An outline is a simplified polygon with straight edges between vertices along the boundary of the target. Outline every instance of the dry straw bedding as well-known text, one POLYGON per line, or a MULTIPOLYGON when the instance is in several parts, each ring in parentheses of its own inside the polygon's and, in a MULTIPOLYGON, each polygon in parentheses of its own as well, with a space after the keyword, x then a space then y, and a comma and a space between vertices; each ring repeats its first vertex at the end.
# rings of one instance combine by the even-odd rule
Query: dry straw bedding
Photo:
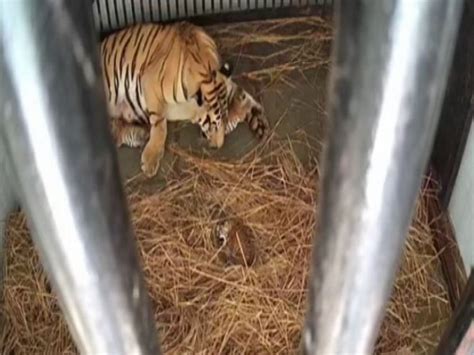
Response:
MULTIPOLYGON (((272 157, 248 159, 234 164, 197 158, 180 151, 176 151, 186 162, 180 171, 169 175, 167 188, 150 196, 129 187, 129 201, 139 249, 158 327, 164 350, 170 354, 290 354, 296 352, 305 310, 311 243, 317 221, 317 167, 303 167, 287 144, 273 150, 272 157), (213 226, 212 211, 216 205, 225 207, 228 212, 241 218, 254 231, 256 238, 257 262, 253 267, 225 266, 217 257, 217 251, 210 238, 213 226)), ((5 304, 6 329, 3 339, 3 353, 26 354, 75 352, 54 296, 50 292, 30 239, 24 216, 16 215, 11 219, 9 228, 5 304)), ((425 208, 434 196, 433 191, 423 190, 419 199, 405 249, 404 260, 378 341, 378 352, 396 351, 406 347, 414 349, 428 349, 432 345, 432 331, 440 323, 438 319, 420 326, 420 318, 435 307, 447 309, 447 295, 434 276, 439 265, 436 252, 432 245, 432 232, 425 208)))
MULTIPOLYGON (((237 161, 225 162, 196 156, 177 148, 170 148, 182 163, 168 174, 166 187, 153 193, 145 192, 135 180, 126 186, 133 225, 163 349, 168 354, 289 354, 297 352, 306 305, 308 273, 312 241, 317 221, 319 167, 316 158, 303 164, 297 157, 290 141, 274 138, 265 148, 253 151, 237 161), (239 217, 254 232, 257 261, 252 267, 225 265, 217 256, 217 250, 210 237, 214 224, 213 213, 217 205, 231 215, 239 217)), ((427 213, 427 206, 435 197, 435 191, 422 189, 407 240, 402 264, 377 343, 377 353, 412 351, 420 353, 431 349, 449 313, 449 307, 444 285, 437 278, 439 263, 432 241, 432 222, 427 213)), ((31 241, 24 216, 17 213, 9 221, 7 246, 7 266, 2 314, 3 330, 0 347, 3 354, 64 354, 76 352, 55 298, 50 289, 31 241)), ((220 38, 221 47, 234 54, 233 46, 238 41, 273 43, 289 60, 282 64, 272 63, 273 57, 255 57, 267 70, 248 71, 247 78, 263 81, 285 80, 285 75, 293 70, 313 69, 312 65, 326 65, 328 61, 321 56, 320 48, 312 43, 318 39, 326 43, 330 38, 329 27, 319 19, 294 20, 303 30, 281 35, 282 22, 274 21, 259 31, 247 24, 246 32, 255 34, 249 37, 241 36, 241 27, 233 25, 215 29, 214 34, 220 38), (305 44, 297 46, 289 36, 298 37, 305 44), (308 30, 312 26, 319 30, 308 30)))

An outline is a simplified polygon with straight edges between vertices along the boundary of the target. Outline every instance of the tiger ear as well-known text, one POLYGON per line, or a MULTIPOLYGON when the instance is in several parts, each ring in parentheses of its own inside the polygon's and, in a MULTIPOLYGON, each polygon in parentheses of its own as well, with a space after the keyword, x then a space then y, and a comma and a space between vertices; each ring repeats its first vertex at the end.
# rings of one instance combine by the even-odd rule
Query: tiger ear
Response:
POLYGON ((229 62, 224 62, 220 70, 220 71, 224 76, 229 77, 233 74, 233 67, 231 63, 229 62))

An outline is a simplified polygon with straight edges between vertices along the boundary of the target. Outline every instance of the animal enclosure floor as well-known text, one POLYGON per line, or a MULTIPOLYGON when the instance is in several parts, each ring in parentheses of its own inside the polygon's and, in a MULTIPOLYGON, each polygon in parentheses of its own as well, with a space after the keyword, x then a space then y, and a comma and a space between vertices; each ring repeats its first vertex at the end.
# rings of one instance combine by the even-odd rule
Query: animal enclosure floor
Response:
MULTIPOLYGON (((312 21, 305 20, 275 21, 263 22, 259 25, 237 24, 213 27, 209 29, 217 41, 224 59, 229 60, 234 64, 234 72, 238 82, 263 105, 268 119, 273 140, 288 140, 298 159, 304 164, 310 163, 310 159, 318 159, 326 131, 327 121, 326 103, 331 35, 330 25, 318 19, 312 21)), ((158 176, 149 180, 140 177, 140 150, 125 148, 119 149, 119 160, 124 182, 139 178, 139 183, 134 186, 152 193, 166 187, 167 175, 179 168, 182 158, 172 152, 172 147, 178 147, 197 156, 209 157, 219 161, 235 162, 260 144, 245 124, 240 124, 237 129, 228 136, 223 147, 218 150, 209 149, 201 137, 197 125, 170 123, 166 150, 158 176)), ((446 308, 440 304, 419 313, 415 321, 426 338, 419 340, 423 345, 415 351, 423 353, 422 348, 432 349, 443 330, 447 315, 446 308), (423 331, 426 327, 430 327, 429 332, 423 331)), ((433 274, 434 283, 445 284, 439 267, 433 274)))
MULTIPOLYGON (((288 140, 298 159, 304 164, 309 163, 311 159, 319 159, 327 124, 326 102, 331 34, 330 26, 325 22, 318 19, 310 20, 295 20, 285 21, 270 21, 257 24, 237 24, 211 27, 210 31, 214 36, 220 47, 222 56, 233 63, 237 81, 263 104, 270 127, 273 140, 288 140)), ((216 160, 233 162, 241 158, 259 144, 246 125, 242 124, 226 138, 224 146, 219 150, 208 149, 205 142, 200 138, 198 127, 188 124, 170 124, 167 147, 158 176, 150 180, 139 178, 138 188, 143 188, 150 192, 158 191, 166 186, 167 174, 179 168, 182 158, 172 152, 172 147, 177 147, 190 152, 197 156, 206 156, 216 160)), ((446 320, 446 308, 441 304, 418 314, 416 321, 420 330, 430 326, 429 337, 425 331, 422 347, 432 348, 443 330, 444 324, 440 319, 446 320)), ((140 176, 140 150, 123 148, 118 152, 124 181, 140 176)), ((435 269, 434 277, 435 283, 444 284, 440 269, 435 269)))

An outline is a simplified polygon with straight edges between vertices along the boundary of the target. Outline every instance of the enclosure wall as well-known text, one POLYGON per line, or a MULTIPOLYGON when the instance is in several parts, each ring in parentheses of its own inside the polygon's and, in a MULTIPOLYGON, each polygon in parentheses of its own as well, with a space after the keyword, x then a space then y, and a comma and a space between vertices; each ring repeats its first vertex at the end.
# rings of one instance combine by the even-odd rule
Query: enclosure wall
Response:
POLYGON ((456 236, 467 273, 469 273, 472 266, 474 266, 474 174, 474 126, 471 126, 470 132, 468 138, 458 175, 454 187, 449 206, 449 213, 455 230, 456 236))
POLYGON ((321 9, 330 10, 333 0, 93 0, 93 12, 96 29, 102 34, 137 23, 150 22, 167 22, 182 19, 192 19, 196 22, 215 22, 242 21, 250 19, 260 19, 272 17, 289 17, 301 14, 310 14, 312 10, 321 9))

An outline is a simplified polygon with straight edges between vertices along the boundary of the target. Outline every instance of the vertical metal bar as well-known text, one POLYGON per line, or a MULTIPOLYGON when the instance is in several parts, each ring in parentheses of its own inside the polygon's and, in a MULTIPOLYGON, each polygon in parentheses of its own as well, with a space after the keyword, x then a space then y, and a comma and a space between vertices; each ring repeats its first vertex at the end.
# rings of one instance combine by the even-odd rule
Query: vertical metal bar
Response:
POLYGON ((143 21, 146 23, 148 23, 152 21, 152 15, 151 0, 144 0, 142 1, 143 11, 143 21))
POLYGON ((98 0, 97 3, 98 7, 98 11, 100 15, 101 29, 103 31, 109 31, 112 27, 109 21, 109 16, 110 16, 107 10, 108 6, 108 1, 106 0, 98 0))
POLYGON ((125 8, 123 0, 115 0, 114 3, 118 19, 118 27, 115 29, 120 28, 121 28, 127 25, 126 9, 125 8))
POLYGON ((160 9, 160 13, 161 17, 160 16, 160 21, 164 21, 162 22, 168 21, 169 17, 169 5, 168 1, 170 0, 159 0, 160 9))
POLYGON ((436 352, 437 355, 452 354, 463 355, 474 354, 474 268, 471 268, 470 275, 460 300, 450 322, 447 327, 436 352))
POLYGON ((187 18, 191 17, 195 15, 195 11, 194 2, 193 0, 185 0, 187 4, 186 11, 186 15, 185 13, 186 18, 187 18))
POLYGON ((212 0, 204 0, 202 1, 204 12, 204 14, 212 14, 212 0))
POLYGON ((3 84, 8 79, 12 84, 14 92, 7 98, 9 106, 19 110, 18 116, 13 109, 3 115, 0 130, 7 155, 16 178, 19 196, 32 228, 33 238, 58 298, 75 341, 82 354, 159 354, 156 331, 139 265, 112 139, 108 131, 102 81, 97 64, 97 47, 92 24, 90 3, 81 1, 54 0, 42 1, 17 0, 0 2, 0 72, 3 84))
MULTIPOLYGON (((5 66, 4 57, 2 54, 3 48, 0 36, 0 305, 1 307, 4 295, 3 290, 6 252, 5 248, 6 234, 6 225, 8 216, 13 209, 18 207, 18 198, 14 184, 15 178, 12 173, 12 168, 7 157, 4 142, 4 131, 2 127, 2 121, 7 117, 14 114, 15 108, 12 103, 11 96, 13 89, 11 82, 2 70, 5 66)), ((0 6, 0 10, 4 9, 0 6)))
POLYGON ((132 0, 122 0, 122 3, 124 11, 126 18, 126 25, 129 26, 136 24, 135 16, 135 12, 133 6, 132 0))
POLYGON ((92 6, 94 21, 96 28, 97 32, 101 33, 103 31, 103 27, 100 15, 99 8, 99 2, 94 2, 92 6))
POLYGON ((414 204, 431 148, 454 46, 460 15, 462 0, 401 0, 383 1, 352 0, 337 2, 336 20, 337 28, 329 105, 330 119, 329 141, 324 159, 319 231, 314 250, 307 322, 303 335, 304 349, 307 354, 371 354, 391 290, 414 204))
POLYGON ((132 5, 134 13, 135 13, 135 24, 138 24, 143 22, 143 12, 142 14, 143 7, 142 0, 134 0, 131 5, 132 5))
POLYGON ((152 21, 155 22, 159 22, 161 19, 161 11, 158 0, 152 0, 152 21))
MULTIPOLYGON (((11 168, 8 163, 1 141, 1 134, 0 136, 0 306, 3 299, 3 289, 5 265, 5 250, 6 228, 6 224, 9 213, 18 206, 17 198, 14 191, 13 180, 10 173, 11 168)), ((7 112, 5 111, 9 110, 8 103, 3 99, 7 97, 4 93, 5 85, 3 87, 0 82, 0 117, 3 117, 7 112)))
POLYGON ((175 0, 167 0, 168 12, 169 16, 169 20, 173 20, 177 19, 178 15, 178 11, 177 4, 175 0))

